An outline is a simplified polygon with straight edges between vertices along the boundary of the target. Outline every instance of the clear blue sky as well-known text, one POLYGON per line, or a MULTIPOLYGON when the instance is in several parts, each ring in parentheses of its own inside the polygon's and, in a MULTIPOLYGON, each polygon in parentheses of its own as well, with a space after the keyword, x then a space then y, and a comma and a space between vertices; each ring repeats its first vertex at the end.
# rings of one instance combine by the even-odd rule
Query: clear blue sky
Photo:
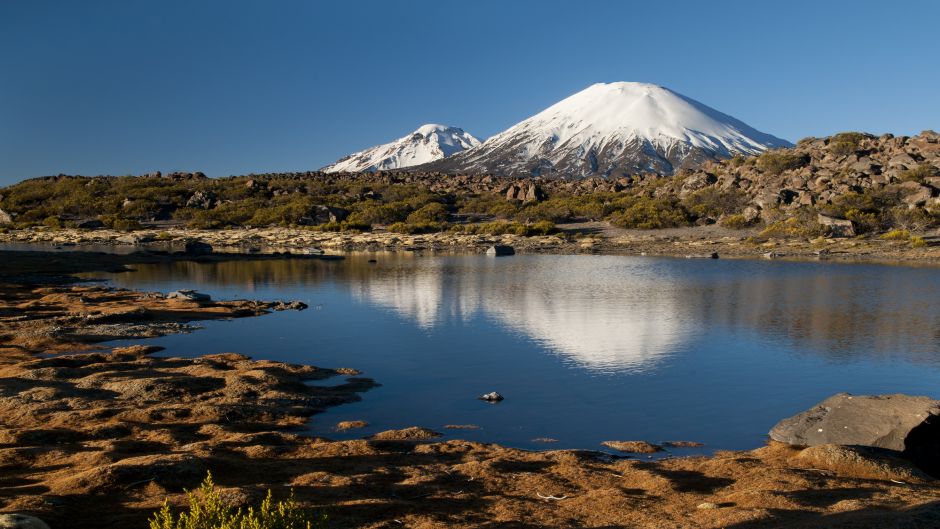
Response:
POLYGON ((940 53, 937 43, 940 1, 773 2, 479 1, 456 2, 434 1, 82 1, 8 0, 0 2, 0 185, 44 174, 137 174, 154 170, 201 170, 212 176, 268 171, 316 169, 349 152, 396 138, 427 122, 455 125, 484 138, 595 82, 624 80, 658 83, 736 117, 761 130, 791 140, 845 130, 910 134, 940 126, 940 53))

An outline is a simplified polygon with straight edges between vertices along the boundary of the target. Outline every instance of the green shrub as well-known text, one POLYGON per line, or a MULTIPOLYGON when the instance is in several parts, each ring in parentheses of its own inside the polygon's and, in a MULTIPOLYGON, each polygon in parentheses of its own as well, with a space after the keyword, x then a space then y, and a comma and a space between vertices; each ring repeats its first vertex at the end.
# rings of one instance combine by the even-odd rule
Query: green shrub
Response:
POLYGON ((720 218, 719 223, 722 227, 733 229, 745 229, 753 224, 747 220, 743 214, 733 214, 720 218))
POLYGON ((910 238, 911 247, 916 248, 927 247, 927 242, 923 238, 918 236, 915 236, 910 238))
POLYGON ((559 231, 553 222, 547 221, 539 221, 532 224, 527 224, 516 222, 497 221, 488 223, 460 225, 452 227, 451 232, 459 233, 493 235, 503 235, 510 234, 524 236, 530 236, 551 235, 559 231))
POLYGON ((819 226, 811 222, 808 218, 802 217, 792 217, 775 222, 766 227, 759 235, 762 237, 775 238, 807 238, 817 236, 821 234, 821 230, 819 226))
POLYGON ((414 223, 409 221, 410 222, 399 222, 391 224, 387 227, 388 231, 399 233, 408 234, 435 233, 443 231, 446 229, 446 224, 439 222, 418 222, 414 223))
POLYGON ((685 226, 689 224, 689 218, 687 213, 676 199, 654 199, 643 197, 637 197, 635 201, 623 210, 614 213, 609 217, 609 221, 616 226, 624 228, 637 229, 658 229, 685 226))
POLYGON ((350 214, 347 220, 353 223, 364 225, 388 225, 406 220, 412 209, 408 204, 400 201, 386 204, 378 204, 370 202, 359 203, 359 209, 350 214))
POLYGON ((748 197, 741 189, 721 190, 714 187, 709 187, 696 192, 683 199, 682 205, 691 215, 697 218, 708 217, 716 218, 725 215, 729 215, 739 212, 747 203, 748 197))
POLYGON ((899 240, 906 241, 911 238, 911 233, 907 230, 899 229, 895 229, 884 234, 880 236, 881 239, 886 240, 899 240))
POLYGON ((927 177, 937 176, 940 171, 935 166, 925 164, 923 165, 918 165, 917 167, 901 171, 898 175, 898 178, 902 181, 913 181, 923 183, 927 177))
POLYGON ((246 509, 229 507, 224 501, 209 473, 197 492, 188 491, 189 505, 188 512, 181 512, 176 516, 166 501, 163 506, 150 520, 150 529, 310 529, 326 527, 326 516, 314 514, 299 507, 292 494, 287 500, 274 502, 270 489, 258 509, 251 507, 246 509))
POLYGON ((757 160, 757 167, 763 171, 771 174, 776 175, 788 170, 797 169, 804 166, 809 160, 806 156, 792 152, 782 151, 769 151, 760 155, 757 160))
POLYGON ((53 216, 49 216, 43 220, 42 224, 47 227, 53 229, 62 229, 62 224, 58 217, 53 216))
POLYGON ((802 145, 810 143, 816 140, 816 138, 812 136, 808 136, 808 137, 801 138, 801 139, 797 141, 797 145, 802 145))
POLYGON ((427 204, 408 215, 406 220, 410 224, 425 224, 440 223, 446 221, 449 215, 447 207, 443 204, 436 202, 427 204))
POLYGON ((855 225, 856 233, 865 233, 879 230, 882 226, 881 217, 878 213, 859 210, 854 208, 846 211, 844 215, 846 219, 851 220, 855 225))
POLYGON ((861 142, 866 137, 864 134, 856 132, 844 132, 832 136, 829 140, 828 148, 831 153, 837 156, 845 156, 853 153, 857 151, 861 142))

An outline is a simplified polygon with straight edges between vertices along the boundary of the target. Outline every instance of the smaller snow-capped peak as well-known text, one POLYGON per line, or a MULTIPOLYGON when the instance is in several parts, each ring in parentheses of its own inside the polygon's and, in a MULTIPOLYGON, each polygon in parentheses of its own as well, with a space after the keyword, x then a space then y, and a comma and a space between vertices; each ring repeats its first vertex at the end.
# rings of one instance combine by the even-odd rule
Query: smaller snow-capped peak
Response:
POLYGON ((425 124, 409 134, 389 143, 369 148, 349 155, 321 169, 325 172, 368 172, 403 168, 428 163, 448 157, 481 144, 477 138, 459 128, 436 124, 425 124))

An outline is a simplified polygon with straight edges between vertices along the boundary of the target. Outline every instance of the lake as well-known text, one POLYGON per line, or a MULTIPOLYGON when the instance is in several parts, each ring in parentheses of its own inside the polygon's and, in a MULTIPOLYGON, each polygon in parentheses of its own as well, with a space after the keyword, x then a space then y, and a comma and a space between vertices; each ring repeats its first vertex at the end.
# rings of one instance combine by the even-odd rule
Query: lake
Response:
POLYGON ((905 393, 940 397, 940 269, 878 265, 738 260, 691 260, 642 257, 575 255, 520 255, 496 258, 477 255, 418 256, 407 253, 359 253, 340 261, 294 259, 203 264, 187 262, 137 266, 135 272, 94 275, 116 286, 165 292, 190 287, 219 298, 298 299, 311 305, 307 311, 277 313, 256 318, 206 322, 202 330, 147 341, 167 348, 163 354, 189 356, 221 352, 327 367, 353 367, 382 384, 355 403, 334 408, 311 419, 310 432, 333 438, 359 437, 383 430, 418 425, 444 432, 447 438, 471 439, 524 448, 598 448, 604 440, 695 441, 706 443, 702 451, 757 448, 776 421, 805 409, 833 393, 905 393), (341 433, 332 429, 343 420, 367 420, 369 428, 341 433), (493 405, 475 398, 494 389, 506 398, 493 405), (477 424, 476 430, 443 430, 444 425, 477 424), (548 445, 537 438, 558 440, 548 445))

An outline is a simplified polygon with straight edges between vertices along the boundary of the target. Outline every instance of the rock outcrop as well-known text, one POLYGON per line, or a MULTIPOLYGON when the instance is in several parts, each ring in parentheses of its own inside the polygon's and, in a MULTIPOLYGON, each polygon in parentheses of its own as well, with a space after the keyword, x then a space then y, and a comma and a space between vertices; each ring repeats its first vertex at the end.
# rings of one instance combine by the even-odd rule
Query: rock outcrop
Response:
POLYGON ((886 449, 901 452, 914 449, 916 444, 924 443, 926 432, 940 433, 940 401, 926 397, 910 396, 900 394, 867 396, 840 393, 821 402, 811 409, 781 421, 768 434, 774 440, 797 446, 814 446, 828 444, 863 446, 886 449))

